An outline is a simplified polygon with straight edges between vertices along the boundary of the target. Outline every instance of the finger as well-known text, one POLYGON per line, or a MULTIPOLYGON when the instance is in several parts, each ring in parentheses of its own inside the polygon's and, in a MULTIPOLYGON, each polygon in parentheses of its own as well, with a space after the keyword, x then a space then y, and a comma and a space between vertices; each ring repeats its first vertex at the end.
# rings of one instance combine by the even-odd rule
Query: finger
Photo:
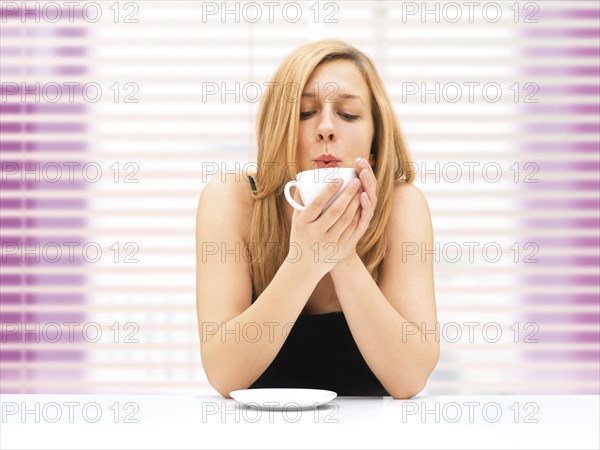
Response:
POLYGON ((376 200, 376 179, 372 168, 369 163, 365 159, 361 158, 357 158, 355 162, 356 167, 356 171, 361 182, 368 194, 372 204, 375 204, 376 200))
POLYGON ((357 232, 362 236, 367 229, 373 216, 374 209, 366 193, 362 193, 360 198, 361 208, 361 214, 360 219, 357 226, 357 232))
POLYGON ((376 200, 376 181, 370 169, 363 169, 359 175, 359 177, 364 188, 368 195, 370 201, 374 204, 376 200))
MULTIPOLYGON (((331 180, 335 182, 326 182, 327 185, 325 189, 308 205, 304 211, 304 214, 307 221, 311 222, 317 219, 322 214, 323 210, 329 201, 340 189, 342 185, 342 182, 336 183, 335 180, 331 180)), ((330 227, 326 227, 325 230, 330 227)))
POLYGON ((364 186, 366 191, 373 190, 375 186, 375 182, 374 178, 370 169, 364 169, 363 168, 359 174, 359 177, 361 181, 362 186, 364 186))
POLYGON ((322 218, 320 219, 325 231, 329 230, 338 220, 344 213, 352 200, 360 188, 360 180, 354 178, 343 190, 340 194, 324 213, 322 214, 322 218))
POLYGON ((327 238, 332 241, 338 241, 339 238, 344 231, 349 225, 352 221, 360 204, 360 194, 357 192, 341 217, 337 221, 327 232, 327 238))
POLYGON ((356 238, 357 234, 357 227, 359 223, 361 214, 361 208, 358 208, 355 213, 353 219, 340 236, 338 240, 338 244, 339 248, 344 248, 350 245, 356 245, 360 237, 356 238))
POLYGON ((367 169, 374 177, 374 173, 371 166, 367 160, 363 158, 357 158, 355 161, 355 169, 358 175, 359 174, 363 171, 361 170, 367 169))

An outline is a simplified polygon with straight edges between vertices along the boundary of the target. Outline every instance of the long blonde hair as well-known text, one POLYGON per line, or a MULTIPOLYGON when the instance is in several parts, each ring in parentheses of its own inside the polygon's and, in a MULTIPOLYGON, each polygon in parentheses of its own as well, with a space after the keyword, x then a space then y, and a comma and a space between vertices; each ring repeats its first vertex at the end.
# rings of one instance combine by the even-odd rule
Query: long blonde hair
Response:
POLYGON ((356 251, 376 283, 379 279, 379 269, 387 248, 386 227, 390 213, 394 185, 397 178, 411 183, 415 176, 410 155, 402 136, 396 116, 381 79, 371 59, 361 51, 340 40, 328 39, 308 43, 299 47, 286 56, 274 74, 261 100, 257 121, 257 169, 254 173, 256 188, 247 248, 250 259, 253 289, 257 298, 269 284, 288 254, 291 226, 285 215, 285 200, 282 189, 288 180, 295 179, 297 173, 296 156, 300 115, 300 96, 308 80, 316 67, 329 61, 342 59, 352 61, 362 74, 370 90, 374 135, 371 152, 375 162, 373 168, 377 182, 377 205, 368 229, 358 243, 356 251))

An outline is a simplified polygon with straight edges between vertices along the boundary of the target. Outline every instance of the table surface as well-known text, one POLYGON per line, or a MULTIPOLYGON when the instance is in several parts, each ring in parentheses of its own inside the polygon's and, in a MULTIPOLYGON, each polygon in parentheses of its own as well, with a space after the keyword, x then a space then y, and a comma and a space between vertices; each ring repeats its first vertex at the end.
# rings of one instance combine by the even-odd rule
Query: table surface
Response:
POLYGON ((0 394, 0 449, 90 449, 113 448, 148 449, 236 448, 442 448, 448 449, 525 448, 553 449, 600 448, 600 395, 478 396, 418 396, 408 400, 396 400, 390 397, 337 397, 328 404, 314 410, 300 410, 291 405, 284 411, 255 410, 230 399, 208 392, 195 395, 69 395, 0 394))

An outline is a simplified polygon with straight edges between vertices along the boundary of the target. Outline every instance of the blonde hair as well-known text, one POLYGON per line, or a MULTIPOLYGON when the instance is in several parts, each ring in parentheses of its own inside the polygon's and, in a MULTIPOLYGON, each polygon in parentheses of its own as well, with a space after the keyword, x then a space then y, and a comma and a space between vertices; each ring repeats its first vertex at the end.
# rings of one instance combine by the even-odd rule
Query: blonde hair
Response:
POLYGON ((379 269, 387 249, 386 226, 389 217, 395 180, 402 179, 406 182, 412 182, 415 176, 410 155, 402 136, 396 116, 381 79, 371 59, 361 51, 340 40, 328 39, 308 43, 299 47, 286 56, 274 74, 265 92, 260 104, 257 121, 257 169, 254 173, 257 189, 254 194, 254 205, 250 227, 248 248, 254 292, 257 298, 269 284, 288 254, 291 226, 285 215, 285 202, 283 187, 287 181, 295 178, 298 172, 296 164, 296 153, 300 115, 300 97, 307 82, 316 67, 329 61, 342 59, 352 61, 362 74, 371 94, 371 107, 374 126, 374 135, 371 151, 375 161, 373 169, 377 180, 377 206, 368 229, 357 244, 356 251, 375 281, 379 281, 379 269))

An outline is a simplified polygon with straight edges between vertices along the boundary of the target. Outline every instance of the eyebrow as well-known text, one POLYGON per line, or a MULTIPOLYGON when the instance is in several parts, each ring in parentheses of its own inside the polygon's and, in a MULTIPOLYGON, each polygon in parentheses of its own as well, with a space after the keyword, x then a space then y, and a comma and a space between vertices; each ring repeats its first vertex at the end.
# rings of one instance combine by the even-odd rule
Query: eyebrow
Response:
MULTIPOLYGON (((338 96, 341 100, 354 99, 358 99, 364 106, 364 102, 362 99, 360 95, 356 95, 352 94, 343 93, 338 96)), ((303 92, 302 94, 302 98, 310 98, 314 97, 314 93, 308 92, 303 92)))

